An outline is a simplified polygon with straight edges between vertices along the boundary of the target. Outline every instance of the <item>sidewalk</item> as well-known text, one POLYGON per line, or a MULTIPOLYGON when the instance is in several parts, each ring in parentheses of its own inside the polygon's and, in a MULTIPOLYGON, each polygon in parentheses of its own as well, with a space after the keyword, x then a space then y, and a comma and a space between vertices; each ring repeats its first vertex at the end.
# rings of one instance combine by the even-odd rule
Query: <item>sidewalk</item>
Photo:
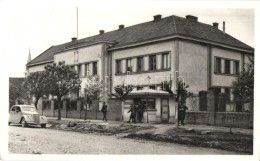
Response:
MULTIPOLYGON (((165 134, 168 130, 176 127, 176 125, 174 124, 151 123, 132 123, 124 122, 124 124, 139 126, 152 126, 156 128, 146 130, 142 130, 137 133, 146 133, 161 134, 165 134)), ((229 127, 214 126, 200 125, 195 125, 187 124, 189 125, 181 126, 180 127, 180 128, 188 130, 200 131, 219 132, 225 132, 229 133, 230 129, 229 127)), ((48 119, 48 121, 55 122, 62 124, 66 124, 66 125, 71 121, 73 120, 77 122, 84 123, 85 121, 84 119, 70 118, 61 118, 61 120, 57 120, 57 117, 47 117, 48 119)), ((119 126, 123 123, 120 121, 114 121, 108 120, 107 122, 101 121, 103 120, 87 119, 86 123, 87 122, 94 124, 109 124, 109 126, 119 126)), ((235 133, 239 133, 249 135, 253 135, 253 129, 233 128, 232 127, 232 132, 235 133)))

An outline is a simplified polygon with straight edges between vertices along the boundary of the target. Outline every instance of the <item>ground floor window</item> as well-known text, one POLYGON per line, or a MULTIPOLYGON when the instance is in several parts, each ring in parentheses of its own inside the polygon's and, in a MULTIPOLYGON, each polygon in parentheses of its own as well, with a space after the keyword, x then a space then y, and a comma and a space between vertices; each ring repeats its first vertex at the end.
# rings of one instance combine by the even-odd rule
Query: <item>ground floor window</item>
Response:
POLYGON ((135 98, 134 100, 134 104, 136 104, 144 106, 144 109, 156 109, 155 106, 155 98, 135 98))

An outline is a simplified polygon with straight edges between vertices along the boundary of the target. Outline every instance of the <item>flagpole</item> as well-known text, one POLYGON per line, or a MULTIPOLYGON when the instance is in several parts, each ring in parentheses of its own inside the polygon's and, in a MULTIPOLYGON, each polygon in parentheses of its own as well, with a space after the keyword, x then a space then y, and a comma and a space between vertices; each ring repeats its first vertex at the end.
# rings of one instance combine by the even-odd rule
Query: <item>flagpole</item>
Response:
POLYGON ((77 16, 77 40, 78 38, 78 7, 76 8, 77 10, 76 9, 77 16))

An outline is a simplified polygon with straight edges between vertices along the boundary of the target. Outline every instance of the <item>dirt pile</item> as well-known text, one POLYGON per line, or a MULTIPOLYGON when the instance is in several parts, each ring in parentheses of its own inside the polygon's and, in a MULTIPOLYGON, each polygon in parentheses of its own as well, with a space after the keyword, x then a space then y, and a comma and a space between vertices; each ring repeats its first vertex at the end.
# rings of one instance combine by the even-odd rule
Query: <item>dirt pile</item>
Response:
POLYGON ((124 124, 120 124, 114 125, 107 123, 100 123, 82 122, 71 121, 66 125, 67 124, 62 124, 55 122, 50 122, 51 126, 50 128, 52 129, 63 130, 81 132, 86 133, 90 133, 94 132, 103 133, 109 135, 117 134, 122 133, 136 133, 137 131, 149 129, 154 128, 153 126, 143 126, 124 124))
POLYGON ((141 139, 159 141, 163 142, 167 142, 183 144, 191 146, 204 147, 219 149, 233 151, 246 153, 251 154, 253 154, 253 135, 238 134, 222 132, 213 132, 190 129, 174 128, 166 132, 165 134, 157 134, 157 135, 147 133, 145 134, 130 134, 124 137, 129 138, 141 139))

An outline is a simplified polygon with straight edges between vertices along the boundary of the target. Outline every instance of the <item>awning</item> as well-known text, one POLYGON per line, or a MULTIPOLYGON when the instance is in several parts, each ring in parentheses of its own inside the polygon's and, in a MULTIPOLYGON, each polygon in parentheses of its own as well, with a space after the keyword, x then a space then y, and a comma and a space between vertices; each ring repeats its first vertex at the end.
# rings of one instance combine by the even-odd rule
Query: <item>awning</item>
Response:
POLYGON ((130 96, 133 95, 131 96, 136 95, 149 95, 158 96, 156 95, 170 96, 170 94, 168 92, 160 90, 148 89, 143 89, 141 90, 134 90, 129 93, 130 96))

